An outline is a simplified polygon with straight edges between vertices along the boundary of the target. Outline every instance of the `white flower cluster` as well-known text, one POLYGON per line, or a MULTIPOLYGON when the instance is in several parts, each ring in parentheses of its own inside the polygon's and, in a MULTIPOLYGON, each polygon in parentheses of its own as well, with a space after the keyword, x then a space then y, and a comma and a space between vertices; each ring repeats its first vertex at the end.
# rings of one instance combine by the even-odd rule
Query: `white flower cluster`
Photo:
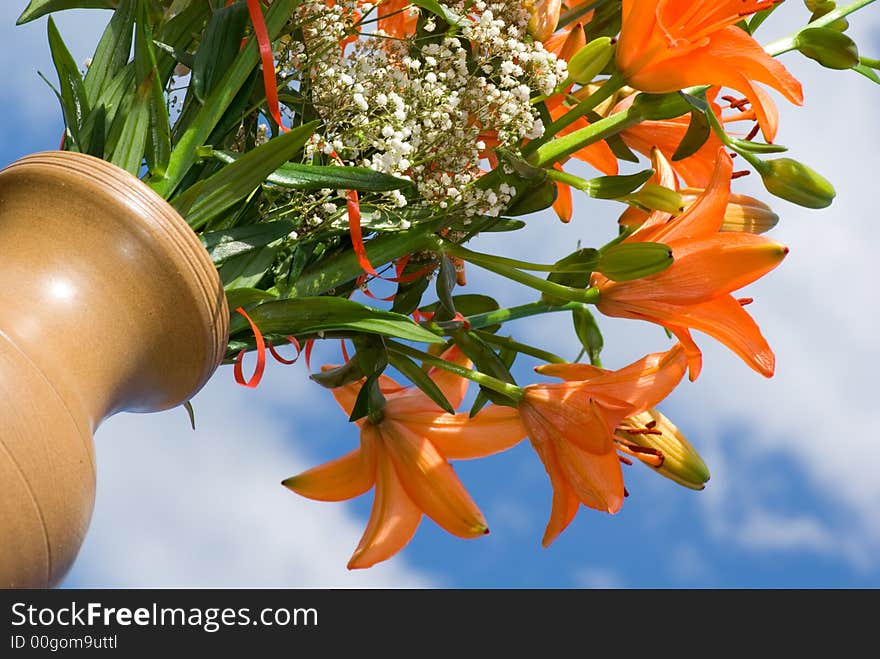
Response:
MULTIPOLYGON (((479 168, 491 147, 510 147, 543 134, 543 124, 529 101, 534 94, 549 94, 566 74, 565 64, 525 34, 528 15, 517 0, 447 3, 450 10, 464 17, 453 35, 448 35, 435 17, 422 21, 420 35, 390 35, 376 29, 371 33, 373 6, 353 0, 340 0, 331 6, 323 0, 304 0, 299 7, 305 49, 293 51, 295 60, 288 65, 302 71, 301 89, 308 92, 324 124, 309 144, 309 155, 320 151, 343 161, 412 180, 418 193, 418 203, 461 209, 467 213, 496 215, 504 211, 515 191, 510 185, 483 190, 471 184, 484 173, 479 168)), ((388 193, 388 203, 401 207, 409 202, 399 191, 388 193)))

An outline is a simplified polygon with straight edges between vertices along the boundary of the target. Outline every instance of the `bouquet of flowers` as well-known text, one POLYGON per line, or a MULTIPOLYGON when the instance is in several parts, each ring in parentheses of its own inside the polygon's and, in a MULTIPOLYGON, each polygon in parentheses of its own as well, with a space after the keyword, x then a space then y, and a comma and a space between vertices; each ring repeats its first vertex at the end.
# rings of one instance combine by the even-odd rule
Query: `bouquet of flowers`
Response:
POLYGON ((374 0, 31 0, 20 23, 69 7, 114 9, 113 17, 84 72, 75 63, 50 17, 48 30, 66 128, 60 148, 100 158, 138 178, 170 205, 196 235, 215 268, 230 312, 222 321, 225 358, 239 384, 256 388, 268 363, 309 362, 315 341, 339 343, 342 364, 324 366, 309 376, 334 396, 360 436, 350 453, 284 481, 293 493, 321 501, 341 501, 373 491, 373 512, 348 568, 367 568, 403 550, 425 514, 450 534, 471 539, 489 532, 486 521, 449 462, 493 455, 528 439, 553 486, 544 546, 562 534, 581 506, 613 514, 625 503, 624 467, 637 462, 688 489, 703 490, 710 471, 679 428, 657 408, 686 375, 696 381, 703 363, 692 329, 723 343, 761 376, 772 377, 776 358, 738 291, 778 267, 789 250, 765 235, 780 219, 765 201, 731 191, 738 177, 757 173, 769 194, 809 208, 827 208, 836 194, 826 179, 775 143, 779 120, 768 86, 792 104, 803 103, 802 86, 775 57, 794 50, 830 69, 852 69, 879 85, 878 61, 863 57, 847 32, 848 16, 874 0, 846 4, 805 0, 804 22, 784 39, 762 46, 755 35, 782 0, 374 0), (562 222, 579 222, 590 198, 620 203, 618 234, 609 244, 578 247, 551 263, 533 263, 468 248, 471 237, 521 230, 537 211, 551 208, 562 222), (618 369, 602 366, 601 315, 659 324, 671 338, 667 351, 645 355, 633 346, 632 362, 618 369), (583 349, 575 363, 507 335, 508 320, 565 312, 583 349), (465 288, 467 268, 481 268, 521 285, 526 302, 512 307, 465 288), (517 382, 510 370, 521 356, 541 362, 535 371, 551 381, 517 382), (255 354, 253 372, 244 372, 247 353, 255 354), (462 407, 471 382, 477 393, 462 407))

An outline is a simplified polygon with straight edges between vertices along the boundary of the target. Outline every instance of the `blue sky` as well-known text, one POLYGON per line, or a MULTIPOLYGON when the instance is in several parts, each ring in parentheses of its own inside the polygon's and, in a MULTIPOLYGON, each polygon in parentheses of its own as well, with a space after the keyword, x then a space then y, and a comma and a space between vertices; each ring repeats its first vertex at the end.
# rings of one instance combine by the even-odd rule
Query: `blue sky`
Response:
MULTIPOLYGON (((771 381, 760 378, 726 350, 704 336, 705 370, 697 384, 684 383, 662 407, 700 450, 713 473, 705 492, 686 491, 636 465, 625 472, 631 497, 616 517, 584 510, 550 549, 541 549, 540 538, 549 513, 550 489, 542 466, 526 443, 494 458, 455 464, 458 473, 487 517, 493 533, 474 542, 452 538, 426 518, 412 543, 394 559, 367 571, 348 572, 344 566, 366 523, 371 494, 342 505, 300 500, 280 486, 281 479, 352 449, 358 436, 327 392, 308 380, 305 367, 273 364, 256 392, 235 386, 230 369, 223 367, 194 401, 200 428, 193 434, 181 409, 153 415, 122 414, 110 420, 97 432, 98 498, 90 533, 65 586, 186 586, 723 587, 880 586, 880 479, 875 478, 880 449, 872 413, 877 408, 875 366, 880 360, 876 282, 880 277, 875 156, 880 143, 876 106, 880 89, 854 73, 825 71, 794 53, 782 59, 805 84, 807 103, 802 109, 780 103, 782 125, 778 141, 831 179, 839 193, 832 208, 812 212, 769 197, 753 176, 737 181, 735 189, 768 199, 783 219, 771 235, 793 249, 782 266, 747 292, 757 300, 750 308, 777 353, 777 375, 771 381)), ((5 91, 0 116, 0 167, 32 151, 56 148, 62 126, 56 100, 35 71, 51 74, 44 20, 20 29, 13 26, 23 0, 0 7, 0 83, 5 91)), ((570 251, 578 240, 596 245, 613 235, 617 206, 581 199, 570 226, 540 214, 518 235, 489 235, 474 242, 479 249, 548 262, 570 251)), ((669 343, 658 327, 602 318, 608 366, 619 367, 669 343)), ((577 352, 566 318, 559 316, 511 323, 510 332, 572 358, 577 352)), ((88 57, 107 14, 93 10, 59 15, 58 24, 79 62, 88 57)), ((492 293, 505 306, 528 301, 528 293, 471 267, 467 290, 492 293)), ((880 55, 880 9, 873 5, 855 17, 853 32, 867 55, 880 55)), ((767 24, 766 41, 786 33, 803 15, 802 3, 791 1, 767 24)), ((315 359, 339 360, 329 348, 315 359)), ((528 362, 517 372, 528 382, 528 362)))

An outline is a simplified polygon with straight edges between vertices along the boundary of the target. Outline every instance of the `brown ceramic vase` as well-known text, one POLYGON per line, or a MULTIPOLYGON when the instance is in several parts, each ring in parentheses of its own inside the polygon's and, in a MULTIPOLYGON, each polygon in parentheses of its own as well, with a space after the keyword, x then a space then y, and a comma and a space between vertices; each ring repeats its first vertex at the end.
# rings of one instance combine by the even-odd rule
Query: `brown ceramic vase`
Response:
POLYGON ((228 312, 222 287, 209 256, 182 217, 137 178, 98 158, 67 152, 47 152, 28 156, 0 171, 0 587, 49 587, 58 583, 74 561, 89 524, 95 496, 95 461, 92 434, 102 420, 119 411, 152 412, 183 404, 203 386, 220 363, 227 342, 228 312))

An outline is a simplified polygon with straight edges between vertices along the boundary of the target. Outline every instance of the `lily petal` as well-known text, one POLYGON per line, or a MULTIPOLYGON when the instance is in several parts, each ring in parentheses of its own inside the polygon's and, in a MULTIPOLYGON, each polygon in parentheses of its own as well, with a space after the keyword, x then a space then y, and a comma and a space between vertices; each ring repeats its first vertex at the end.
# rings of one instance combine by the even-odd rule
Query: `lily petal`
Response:
POLYGON ((553 493, 552 497, 551 514, 542 539, 542 545, 547 548, 567 527, 575 516, 580 504, 579 500, 570 486, 563 472, 552 441, 547 437, 538 432, 531 439, 532 446, 541 460, 550 479, 553 493))
POLYGON ((624 485, 622 472, 617 454, 613 450, 601 455, 588 453, 569 443, 559 441, 556 445, 562 468, 575 494, 584 505, 597 510, 614 514, 621 509, 624 499, 624 485))
POLYGON ((376 452, 374 441, 366 434, 362 434, 361 447, 343 456, 283 481, 284 485, 294 492, 308 498, 324 501, 340 501, 354 498, 368 491, 375 484, 376 470, 376 452))
POLYGON ((716 163, 709 185, 701 196, 679 216, 659 225, 652 222, 654 216, 628 238, 625 242, 636 242, 643 241, 668 243, 668 241, 711 236, 719 231, 724 219, 724 214, 730 197, 730 184, 733 166, 731 157, 722 148, 717 151, 716 163))
POLYGON ((472 418, 466 413, 455 414, 413 415, 406 419, 405 424, 416 434, 427 438, 445 459, 469 459, 480 458, 507 450, 520 442, 527 434, 516 409, 502 406, 489 405, 472 418))
POLYGON ((379 562, 386 560, 404 548, 413 537, 422 517, 422 512, 408 496, 398 478, 394 467, 389 457, 384 450, 380 450, 377 461, 377 476, 374 500, 369 520, 364 533, 348 564, 349 569, 367 568, 379 562))
POLYGON ((395 470, 409 498, 426 514, 443 528, 454 535, 465 538, 477 537, 488 533, 486 522, 481 513, 455 474, 452 468, 430 441, 414 433, 403 424, 386 418, 380 428, 383 435, 388 434, 384 442, 395 466, 395 470))
MULTIPOLYGON (((542 428, 550 435, 577 443, 583 450, 598 454, 605 453, 613 447, 612 426, 607 424, 603 417, 595 413, 596 407, 591 399, 592 391, 583 383, 563 383, 555 384, 528 385, 525 389, 525 395, 518 408, 524 425, 531 437, 542 428)), ((602 399, 603 404, 618 407, 622 418, 627 417, 630 407, 625 402, 602 399)))

